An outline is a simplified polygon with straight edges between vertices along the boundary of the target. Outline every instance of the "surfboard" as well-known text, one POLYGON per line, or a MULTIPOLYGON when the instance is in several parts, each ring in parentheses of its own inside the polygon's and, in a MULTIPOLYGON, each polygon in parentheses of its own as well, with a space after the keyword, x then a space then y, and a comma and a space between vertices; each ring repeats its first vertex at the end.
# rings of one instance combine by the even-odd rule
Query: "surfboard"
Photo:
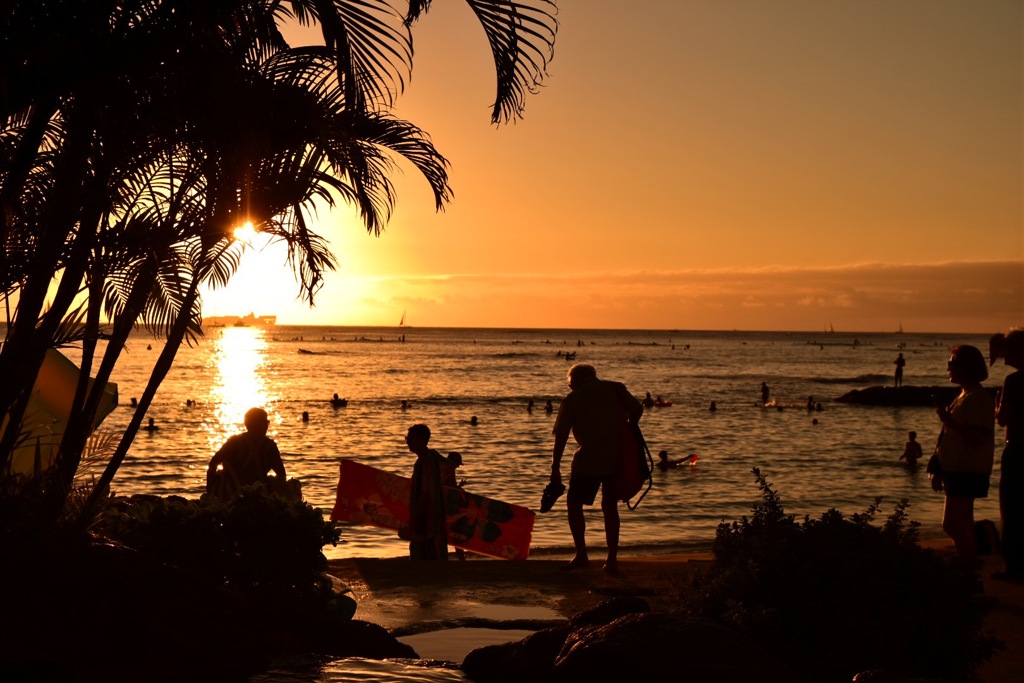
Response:
MULTIPOLYGON (((444 492, 449 544, 465 550, 500 559, 524 559, 528 557, 535 517, 535 513, 529 509, 468 492, 461 488, 444 486, 444 492)), ((397 531, 408 526, 411 479, 348 459, 341 460, 336 502, 331 515, 332 520, 379 527, 397 531)))

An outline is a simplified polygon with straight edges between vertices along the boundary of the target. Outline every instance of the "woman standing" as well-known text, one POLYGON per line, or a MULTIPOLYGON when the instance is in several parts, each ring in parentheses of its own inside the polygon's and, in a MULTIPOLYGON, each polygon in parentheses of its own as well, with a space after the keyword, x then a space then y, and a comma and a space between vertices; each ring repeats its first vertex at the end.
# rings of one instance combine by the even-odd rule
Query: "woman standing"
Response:
POLYGON ((1017 370, 1005 378, 996 417, 999 425, 1005 428, 1005 447, 1002 454, 999 490, 1002 531, 1002 550, 1006 570, 993 574, 996 579, 1020 580, 1024 575, 1024 371, 1024 329, 1013 329, 1003 338, 1002 351, 1005 363, 1017 370))
POLYGON ((949 406, 937 408, 937 414, 942 423, 942 431, 936 451, 942 475, 933 479, 933 489, 946 491, 942 525, 943 529, 953 541, 959 555, 966 558, 975 558, 977 554, 974 530, 974 499, 987 497, 994 456, 994 430, 995 408, 992 396, 980 383, 988 377, 986 362, 980 350, 973 346, 961 345, 953 348, 947 367, 950 382, 960 385, 963 390, 949 406))

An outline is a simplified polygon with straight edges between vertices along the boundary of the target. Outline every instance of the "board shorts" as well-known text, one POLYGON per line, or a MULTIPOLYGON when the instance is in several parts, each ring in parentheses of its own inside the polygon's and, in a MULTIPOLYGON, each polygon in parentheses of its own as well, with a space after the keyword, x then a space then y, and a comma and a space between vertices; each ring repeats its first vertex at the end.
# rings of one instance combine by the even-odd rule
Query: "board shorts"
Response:
POLYGON ((569 483, 567 498, 567 505, 574 503, 593 506, 599 489, 604 485, 605 496, 614 488, 614 481, 612 475, 571 475, 569 483))
POLYGON ((943 482, 946 494, 952 496, 970 498, 986 498, 989 490, 989 475, 970 472, 944 472, 943 477, 943 482))

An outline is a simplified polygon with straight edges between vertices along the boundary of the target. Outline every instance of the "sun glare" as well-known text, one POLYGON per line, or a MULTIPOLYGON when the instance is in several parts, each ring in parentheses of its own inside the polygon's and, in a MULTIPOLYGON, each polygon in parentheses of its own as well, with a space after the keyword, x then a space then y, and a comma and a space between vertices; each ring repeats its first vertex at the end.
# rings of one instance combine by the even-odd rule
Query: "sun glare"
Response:
POLYGON ((245 224, 239 227, 235 228, 233 235, 236 240, 252 244, 253 239, 257 236, 257 231, 251 222, 246 222, 245 224))
POLYGON ((215 341, 214 361, 217 371, 215 383, 212 392, 212 398, 218 407, 215 423, 209 425, 211 446, 215 450, 227 437, 240 431, 244 413, 251 407, 266 407, 273 399, 260 372, 265 360, 266 341, 262 330, 246 327, 228 327, 222 329, 215 341))

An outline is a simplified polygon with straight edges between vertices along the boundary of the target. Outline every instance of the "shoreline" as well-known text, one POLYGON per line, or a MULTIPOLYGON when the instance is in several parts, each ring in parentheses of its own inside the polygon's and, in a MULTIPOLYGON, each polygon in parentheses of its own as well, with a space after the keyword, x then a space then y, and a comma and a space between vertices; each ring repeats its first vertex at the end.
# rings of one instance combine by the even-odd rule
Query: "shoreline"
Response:
MULTIPOLYGON (((378 624, 399 637, 422 634, 420 643, 443 642, 445 629, 464 628, 510 629, 510 640, 519 640, 522 630, 534 631, 565 622, 571 615, 615 597, 640 596, 649 602, 653 611, 667 611, 678 599, 677 582, 695 570, 712 562, 709 543, 707 552, 640 554, 629 552, 619 558, 621 576, 609 576, 601 570, 603 554, 595 547, 589 567, 562 572, 565 559, 530 559, 516 562, 484 558, 413 564, 406 558, 355 558, 330 560, 328 572, 350 587, 359 604, 354 618, 378 624)), ((999 556, 984 556, 981 571, 984 598, 993 604, 984 624, 1006 647, 976 671, 982 683, 1017 683, 1024 680, 1024 583, 992 580, 991 574, 1003 566, 999 556)), ((939 539, 925 539, 920 544, 941 553, 952 552, 951 541, 939 539)))

